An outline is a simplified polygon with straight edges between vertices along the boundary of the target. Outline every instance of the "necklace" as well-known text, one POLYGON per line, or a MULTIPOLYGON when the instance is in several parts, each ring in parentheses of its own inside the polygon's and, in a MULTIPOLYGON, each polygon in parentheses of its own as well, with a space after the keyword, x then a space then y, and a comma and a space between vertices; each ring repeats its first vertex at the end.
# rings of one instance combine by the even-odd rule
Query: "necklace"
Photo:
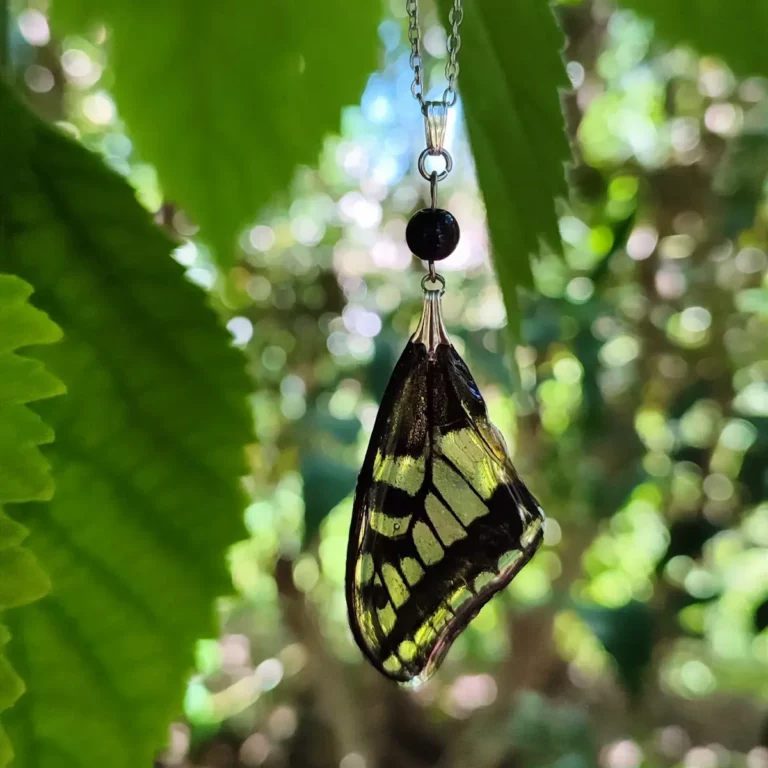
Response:
POLYGON ((409 20, 410 64, 414 74, 411 91, 423 111, 427 146, 418 158, 418 169, 430 185, 431 206, 416 212, 406 228, 406 239, 414 255, 427 262, 428 270, 422 281, 424 297, 421 318, 393 372, 379 409, 356 490, 346 566, 346 595, 350 625, 357 644, 374 667, 398 683, 421 684, 437 669, 452 643, 492 596, 505 587, 532 557, 542 541, 544 511, 516 473, 501 434, 489 420, 486 405, 467 366, 451 344, 442 319, 441 301, 446 283, 434 265, 451 254, 459 242, 460 228, 452 214, 437 207, 438 185, 452 171, 452 158, 444 146, 447 110, 456 103, 462 0, 454 0, 449 17, 447 86, 440 101, 424 100, 418 0, 405 0, 409 20), (426 164, 442 160, 442 170, 428 170, 426 164))

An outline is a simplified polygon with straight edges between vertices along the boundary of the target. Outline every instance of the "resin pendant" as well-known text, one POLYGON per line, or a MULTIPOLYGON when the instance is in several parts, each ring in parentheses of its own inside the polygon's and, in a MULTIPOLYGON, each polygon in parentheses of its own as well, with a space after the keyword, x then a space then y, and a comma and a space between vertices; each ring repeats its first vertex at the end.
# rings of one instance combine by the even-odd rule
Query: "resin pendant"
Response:
POLYGON ((346 594, 351 630, 362 652, 381 673, 401 683, 422 683, 436 670, 455 639, 494 594, 505 587, 534 554, 541 542, 544 516, 541 507, 518 476, 500 434, 488 419, 487 409, 471 373, 450 342, 441 317, 441 290, 426 290, 421 320, 398 362, 383 397, 356 490, 347 559, 346 594))

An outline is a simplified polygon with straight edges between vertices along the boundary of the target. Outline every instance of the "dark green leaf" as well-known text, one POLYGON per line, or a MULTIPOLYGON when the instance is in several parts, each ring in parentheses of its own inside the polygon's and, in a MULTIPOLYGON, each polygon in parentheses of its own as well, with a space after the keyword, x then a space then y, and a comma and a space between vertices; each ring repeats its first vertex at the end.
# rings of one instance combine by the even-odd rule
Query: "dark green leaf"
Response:
POLYGON ((405 345, 403 336, 395 332, 389 324, 385 324, 381 333, 376 337, 373 358, 366 370, 366 382, 376 402, 380 402, 385 392, 388 381, 405 345))
POLYGON ((299 429, 306 435, 313 438, 326 435, 344 445, 351 445, 356 442, 362 425, 358 417, 339 418, 331 415, 326 409, 315 407, 310 410, 299 424, 299 429))
POLYGON ((135 200, 131 188, 95 156, 37 120, 0 89, 0 156, 13 159, 0 178, 8 227, 1 267, 36 283, 35 303, 64 328, 67 340, 35 354, 67 386, 68 394, 38 408, 42 416, 56 431, 57 443, 47 452, 58 487, 52 503, 24 505, 30 547, 50 574, 55 589, 47 599, 8 616, 13 638, 8 655, 29 689, 8 715, 7 728, 17 754, 15 768, 56 768, 77 764, 78 768, 134 768, 151 765, 154 752, 165 744, 168 722, 181 713, 185 679, 193 665, 193 641, 216 632, 212 601, 231 589, 224 553, 244 533, 239 476, 245 472, 243 445, 250 440, 250 419, 245 400, 249 387, 241 357, 233 349, 200 290, 184 280, 182 268, 170 258, 172 245, 135 200))
POLYGON ((701 557, 703 548, 707 541, 723 530, 722 526, 715 525, 703 516, 697 515, 676 520, 670 525, 669 536, 669 545, 664 557, 659 564, 660 568, 675 556, 684 556, 696 559, 701 557))
MULTIPOLYGON (((539 252, 542 239, 555 249, 561 248, 554 200, 567 195, 564 163, 570 159, 570 148, 565 133, 558 89, 570 87, 561 54, 564 45, 563 35, 546 0, 521 0, 511 3, 500 0, 476 0, 465 9, 462 34, 460 89, 465 107, 467 125, 481 190, 485 199, 494 262, 504 296, 510 327, 516 333, 519 324, 518 287, 531 288, 533 284, 529 257, 539 252)), ((444 21, 452 0, 437 0, 444 21)))
POLYGON ((674 419, 679 419, 693 406, 700 400, 707 398, 713 393, 714 386, 711 381, 704 379, 700 379, 694 381, 690 386, 680 391, 669 407, 668 414, 669 418, 674 419))
POLYGON ((322 522, 332 509, 353 491, 357 478, 357 470, 343 463, 318 452, 313 451, 303 455, 301 462, 301 473, 303 481, 303 492, 305 507, 305 522, 304 541, 309 542, 316 535, 322 522))
MULTIPOLYGON (((53 440, 53 432, 26 404, 63 393, 63 385, 38 361, 17 354, 19 348, 58 341, 62 332, 45 314, 27 303, 33 288, 17 277, 0 273, 0 504, 51 499, 53 484, 48 463, 41 454, 39 445, 53 440)), ((24 527, 8 517, 0 505, 0 610, 21 606, 36 601, 50 590, 50 583, 31 552, 21 545, 28 533, 24 527)), ((12 706, 24 690, 24 684, 3 655, 7 631, 0 625, 0 711, 12 706)), ((0 726, 0 766, 4 768, 13 760, 13 751, 4 730, 0 726)), ((7 233, 4 229, 0 247, 5 245, 7 233)))
POLYGON ((745 453, 743 460, 739 477, 740 482, 745 486, 748 492, 748 498, 757 503, 768 497, 768 418, 762 417, 753 417, 749 420, 755 427, 757 431, 757 438, 745 453))
POLYGON ((83 33, 92 23, 105 22, 111 27, 110 56, 115 71, 114 98, 142 157, 156 166, 166 198, 182 206, 201 226, 201 237, 212 245, 220 263, 226 267, 234 261, 238 233, 275 194, 286 189, 298 164, 314 164, 327 134, 338 130, 341 107, 357 102, 368 77, 376 65, 377 27, 382 13, 379 1, 313 0, 227 0, 222 3, 176 0, 131 3, 124 0, 61 0, 54 7, 56 29, 83 33))
POLYGON ((763 601, 755 608, 753 616, 753 622, 756 632, 761 632, 767 628, 768 628, 768 599, 763 601))
POLYGON ((652 617, 647 603, 634 600, 619 608, 615 609, 594 605, 579 605, 578 611, 607 651, 616 662, 619 679, 630 694, 635 695, 640 693, 643 678, 652 656, 653 643, 652 617))
POLYGON ((513 380, 510 370, 508 357, 503 353, 504 341, 502 336, 492 331, 471 331, 459 329, 453 335, 462 339, 466 346, 466 356, 473 371, 480 371, 482 375, 501 387, 506 391, 511 391, 513 387, 513 380), (488 348, 485 342, 489 335, 498 347, 497 351, 488 348))
POLYGON ((702 54, 721 56, 738 74, 768 76, 768 56, 761 32, 768 28, 768 4, 762 0, 736 0, 726 3, 721 0, 620 0, 621 5, 647 17, 655 23, 657 33, 671 45, 690 44, 702 54))

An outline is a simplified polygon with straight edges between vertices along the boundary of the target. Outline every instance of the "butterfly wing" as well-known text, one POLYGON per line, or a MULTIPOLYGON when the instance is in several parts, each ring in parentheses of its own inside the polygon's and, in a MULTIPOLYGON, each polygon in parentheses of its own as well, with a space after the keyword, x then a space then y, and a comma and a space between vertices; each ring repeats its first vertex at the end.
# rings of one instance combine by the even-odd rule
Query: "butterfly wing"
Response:
POLYGON ((530 558, 541 542, 543 511, 516 473, 501 437, 488 418, 486 406, 464 361, 449 343, 442 343, 429 355, 426 346, 412 341, 406 348, 393 373, 380 408, 357 487, 348 552, 346 586, 350 624, 357 643, 373 665, 385 675, 401 682, 426 679, 437 667, 453 641, 492 596, 505 586, 530 558))

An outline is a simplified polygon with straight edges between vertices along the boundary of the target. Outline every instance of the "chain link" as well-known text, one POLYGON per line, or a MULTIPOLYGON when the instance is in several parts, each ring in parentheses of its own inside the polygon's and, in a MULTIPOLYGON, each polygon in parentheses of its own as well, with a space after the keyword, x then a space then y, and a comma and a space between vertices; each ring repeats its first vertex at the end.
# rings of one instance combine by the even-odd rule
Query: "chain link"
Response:
POLYGON ((411 85, 411 92, 415 99, 421 104, 423 103, 422 63, 418 7, 417 0, 406 0, 406 8, 409 20, 408 39, 411 45, 410 66, 414 74, 414 79, 411 85))
POLYGON ((459 31, 460 26, 463 20, 463 13, 462 0, 455 0, 449 14, 449 23, 451 27, 451 31, 447 41, 447 48, 449 57, 445 70, 445 74, 448 84, 443 96, 443 100, 449 107, 454 105, 457 99, 456 84, 460 70, 458 55, 462 43, 459 31))
MULTIPOLYGON (((454 0, 449 15, 450 33, 447 40, 448 61, 445 68, 445 74, 448 84, 443 94, 443 102, 448 108, 456 103, 457 97, 456 85, 460 70, 458 55, 462 43, 459 29, 463 19, 463 13, 462 0, 454 0)), ((412 94, 422 107, 424 103, 423 92, 423 66, 421 50, 421 39, 419 21, 418 0, 406 0, 406 9, 409 21, 408 37, 411 47, 410 64, 414 77, 411 87, 412 94)))

